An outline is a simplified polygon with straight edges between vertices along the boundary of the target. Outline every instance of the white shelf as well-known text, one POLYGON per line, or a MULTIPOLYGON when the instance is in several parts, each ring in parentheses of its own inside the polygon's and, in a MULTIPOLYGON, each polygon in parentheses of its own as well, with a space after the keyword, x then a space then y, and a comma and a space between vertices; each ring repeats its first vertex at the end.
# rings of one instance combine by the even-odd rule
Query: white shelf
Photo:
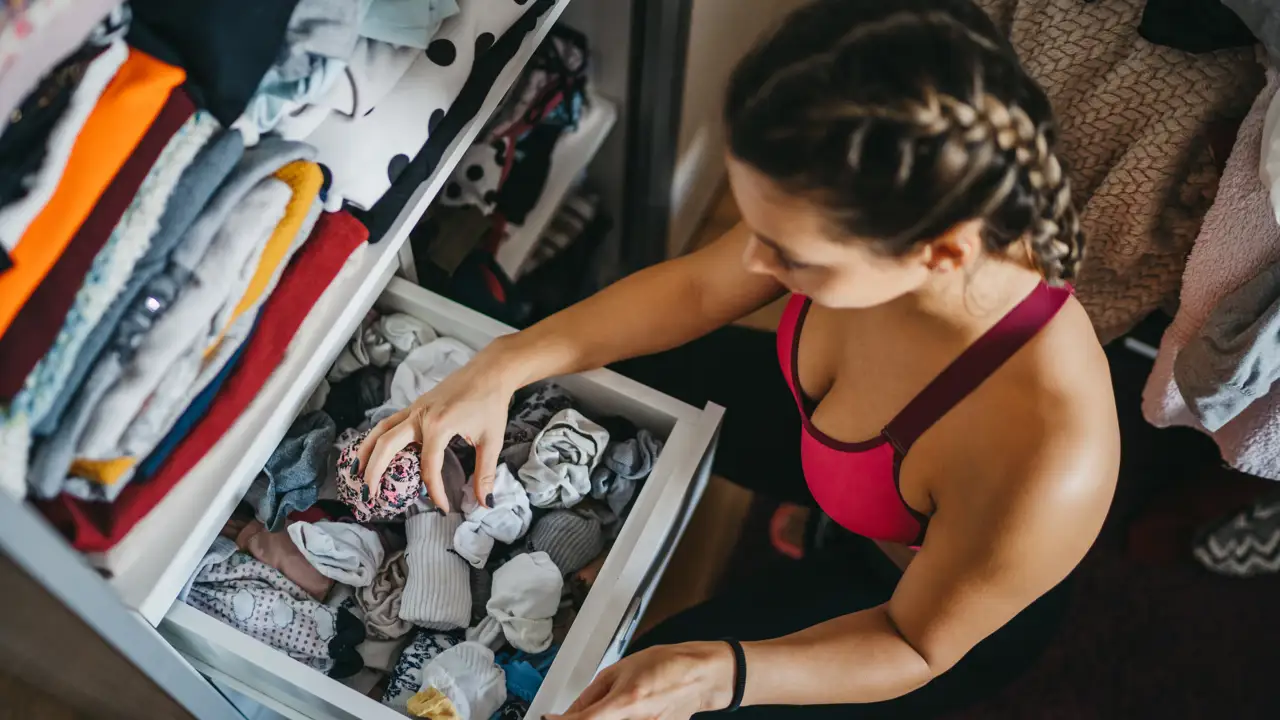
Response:
POLYGON ((381 242, 363 248, 363 255, 332 284, 299 329, 283 361, 236 424, 134 529, 111 550, 90 559, 94 564, 112 572, 111 583, 126 605, 136 610, 153 626, 160 622, 195 567, 316 386, 396 270, 398 254, 412 230, 505 95, 571 0, 559 0, 543 17, 494 84, 474 121, 450 145, 433 175, 419 187, 381 242))
POLYGON ((616 122, 618 113, 615 105, 600 97, 591 95, 589 107, 582 117, 576 130, 561 137, 552 152, 550 172, 540 198, 523 225, 511 227, 508 235, 497 250, 496 261, 511 279, 518 279, 519 270, 538 243, 576 181, 598 152, 616 122))

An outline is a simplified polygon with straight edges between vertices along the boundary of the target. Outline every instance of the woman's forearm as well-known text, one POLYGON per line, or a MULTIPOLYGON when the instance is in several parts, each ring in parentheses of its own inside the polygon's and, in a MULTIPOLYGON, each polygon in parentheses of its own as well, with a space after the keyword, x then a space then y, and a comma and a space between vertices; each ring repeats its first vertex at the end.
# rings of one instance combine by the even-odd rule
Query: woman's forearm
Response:
POLYGON ((931 681, 933 673, 924 658, 898 633, 883 605, 832 620, 782 638, 744 644, 749 675, 743 704, 756 705, 799 705, 865 703, 887 700, 907 694, 931 681))
POLYGON ((566 309, 521 332, 495 342, 490 353, 504 357, 500 364, 510 375, 508 382, 516 388, 548 377, 594 369, 624 359, 666 350, 693 340, 748 313, 772 299, 782 290, 770 279, 752 275, 743 270, 740 260, 744 231, 736 229, 712 245, 696 253, 656 265, 625 278, 589 298, 566 309))

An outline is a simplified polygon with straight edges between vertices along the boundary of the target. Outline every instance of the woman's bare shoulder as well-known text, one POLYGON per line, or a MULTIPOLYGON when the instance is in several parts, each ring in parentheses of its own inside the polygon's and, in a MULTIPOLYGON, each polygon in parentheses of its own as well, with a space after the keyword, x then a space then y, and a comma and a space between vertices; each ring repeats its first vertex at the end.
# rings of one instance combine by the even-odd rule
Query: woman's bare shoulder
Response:
POLYGON ((1119 465, 1119 431, 1109 364, 1083 307, 1073 298, 1064 309, 1003 367, 984 383, 949 426, 944 442, 953 458, 961 456, 967 490, 990 487, 992 497, 1012 499, 1030 494, 1051 498, 1078 497, 1087 506, 1106 508, 1112 497, 1119 465))

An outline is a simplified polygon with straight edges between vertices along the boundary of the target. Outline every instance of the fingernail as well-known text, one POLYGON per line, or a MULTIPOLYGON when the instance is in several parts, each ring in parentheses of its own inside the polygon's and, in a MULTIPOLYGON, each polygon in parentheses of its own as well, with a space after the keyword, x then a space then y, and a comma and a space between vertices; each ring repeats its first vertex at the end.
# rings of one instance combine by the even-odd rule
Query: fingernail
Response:
POLYGON ((493 493, 488 493, 485 499, 487 508, 493 509, 495 505, 495 499, 493 493))
POLYGON ((352 474, 358 476, 360 471, 360 462, 358 458, 353 461, 352 470, 352 474))

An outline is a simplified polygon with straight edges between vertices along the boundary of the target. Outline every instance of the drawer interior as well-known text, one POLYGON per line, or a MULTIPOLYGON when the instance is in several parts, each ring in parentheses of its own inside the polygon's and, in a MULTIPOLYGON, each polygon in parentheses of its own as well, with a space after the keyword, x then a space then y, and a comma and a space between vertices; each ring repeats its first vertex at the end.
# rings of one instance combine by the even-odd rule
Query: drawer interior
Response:
MULTIPOLYGON (((564 709, 602 667, 614 661, 625 646, 705 485, 722 410, 713 406, 701 411, 611 372, 597 371, 555 379, 577 399, 577 405, 587 417, 620 415, 666 439, 665 446, 621 530, 530 711, 530 717, 564 709)), ((160 627, 161 632, 203 672, 248 695, 265 697, 308 718, 397 718, 399 713, 180 601, 172 606, 160 627)), ((511 329, 410 283, 393 279, 376 305, 384 312, 404 312, 426 320, 442 336, 453 337, 476 349, 511 329)))

